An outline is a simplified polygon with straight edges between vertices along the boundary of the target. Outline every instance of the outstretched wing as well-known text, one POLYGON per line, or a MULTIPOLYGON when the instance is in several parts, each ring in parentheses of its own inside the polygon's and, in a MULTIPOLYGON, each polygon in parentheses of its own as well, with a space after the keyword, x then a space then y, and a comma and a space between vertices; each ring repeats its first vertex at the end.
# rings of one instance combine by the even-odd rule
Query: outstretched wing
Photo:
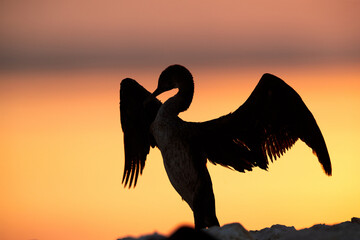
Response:
POLYGON ((239 171, 250 170, 256 166, 267 170, 268 162, 268 158, 272 161, 284 154, 299 138, 303 141, 311 148, 318 159, 327 175, 331 175, 332 172, 330 159, 324 139, 320 130, 312 114, 306 106, 299 95, 288 85, 282 79, 270 74, 264 74, 247 101, 234 112, 222 117, 206 122, 200 123, 197 127, 199 130, 200 145, 207 158, 212 162, 231 167, 239 171))
POLYGON ((155 147, 156 143, 149 131, 150 125, 154 120, 161 105, 160 101, 154 98, 147 102, 146 106, 144 106, 144 102, 150 95, 150 93, 133 79, 125 78, 127 79, 122 80, 120 87, 120 110, 121 124, 124 135, 125 164, 122 182, 126 187, 129 182, 129 189, 134 182, 134 187, 136 186, 138 175, 142 173, 145 163, 146 157, 150 150, 150 146, 155 147))

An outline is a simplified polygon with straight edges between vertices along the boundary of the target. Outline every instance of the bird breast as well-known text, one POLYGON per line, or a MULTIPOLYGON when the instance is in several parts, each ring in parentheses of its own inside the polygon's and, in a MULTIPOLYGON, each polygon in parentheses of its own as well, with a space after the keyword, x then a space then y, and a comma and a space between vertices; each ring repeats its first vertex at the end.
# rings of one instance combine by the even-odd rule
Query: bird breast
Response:
POLYGON ((190 206, 192 209, 193 205, 193 198, 196 187, 198 183, 199 177, 196 165, 196 154, 193 153, 189 140, 186 136, 188 131, 186 123, 179 118, 169 118, 163 117, 159 113, 151 126, 151 131, 162 154, 164 164, 169 180, 175 189, 190 206))

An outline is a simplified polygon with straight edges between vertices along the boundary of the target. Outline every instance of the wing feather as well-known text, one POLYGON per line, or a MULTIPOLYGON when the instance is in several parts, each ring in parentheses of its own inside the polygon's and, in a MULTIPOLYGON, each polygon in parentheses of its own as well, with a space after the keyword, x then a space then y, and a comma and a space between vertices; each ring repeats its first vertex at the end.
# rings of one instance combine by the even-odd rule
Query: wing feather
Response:
POLYGON ((156 143, 149 130, 151 124, 155 118, 158 111, 161 105, 161 102, 155 98, 147 102, 146 106, 144 106, 144 101, 150 96, 150 92, 149 92, 134 80, 129 78, 122 80, 120 87, 120 114, 121 124, 124 135, 125 164, 122 182, 126 188, 129 183, 129 189, 133 183, 135 188, 138 177, 142 172, 144 168, 147 155, 149 153, 150 147, 155 147, 156 143))
POLYGON ((324 139, 320 130, 312 114, 306 106, 299 95, 292 88, 279 78, 270 74, 264 74, 250 96, 243 105, 238 108, 235 112, 219 118, 207 122, 199 123, 200 135, 203 140, 201 146, 206 156, 211 162, 231 167, 239 171, 250 170, 256 166, 265 169, 268 167, 268 158, 271 162, 282 156, 299 139, 305 142, 313 151, 317 157, 327 175, 331 175, 332 172, 330 159, 324 139), (243 144, 237 145, 228 139, 237 141, 243 144))

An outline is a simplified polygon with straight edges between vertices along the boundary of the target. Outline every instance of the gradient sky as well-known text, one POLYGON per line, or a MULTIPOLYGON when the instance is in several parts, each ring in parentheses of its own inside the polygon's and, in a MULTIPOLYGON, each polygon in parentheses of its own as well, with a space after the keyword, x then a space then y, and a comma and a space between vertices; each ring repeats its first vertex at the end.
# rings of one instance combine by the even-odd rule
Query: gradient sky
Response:
POLYGON ((257 170, 243 174, 218 166, 208 165, 213 181, 218 218, 221 223, 240 222, 248 229, 258 229, 279 223, 302 228, 318 223, 337 223, 360 215, 359 167, 360 101, 360 26, 358 1, 250 1, 150 1, 125 2, 121 1, 0 1, 0 133, 0 210, 0 239, 9 240, 39 239, 109 239, 129 235, 139 235, 156 231, 166 234, 181 224, 193 224, 192 211, 169 184, 158 149, 153 149, 148 157, 147 164, 136 188, 131 191, 120 186, 124 162, 123 144, 118 105, 120 80, 126 77, 134 78, 150 91, 155 89, 160 72, 168 65, 178 63, 185 65, 193 73, 195 81, 195 94, 193 104, 181 117, 189 121, 203 121, 215 118, 234 110, 245 101, 264 72, 270 72, 282 78, 298 92, 314 115, 324 135, 333 165, 333 177, 326 177, 312 152, 300 141, 283 157, 269 166, 269 171, 257 170))
POLYGON ((351 61, 360 58, 360 18, 358 12, 360 8, 360 1, 352 0, 287 1, 283 0, 268 1, 264 0, 250 1, 184 1, 178 2, 161 0, 128 2, 129 1, 85 1, 81 0, 47 1, 43 0, 33 1, 9 1, 5 0, 0 2, 0 61, 3 68, 17 67, 70 66, 132 66, 166 65, 170 62, 187 62, 193 64, 219 64, 273 62, 290 63, 311 63, 321 61, 351 61))

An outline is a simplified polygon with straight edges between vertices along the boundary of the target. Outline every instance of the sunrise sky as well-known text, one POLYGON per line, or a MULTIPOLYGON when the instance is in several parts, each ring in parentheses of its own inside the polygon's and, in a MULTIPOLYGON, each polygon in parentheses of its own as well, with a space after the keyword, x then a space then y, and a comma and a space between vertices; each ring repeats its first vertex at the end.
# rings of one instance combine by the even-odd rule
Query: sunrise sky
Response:
MULTIPOLYGON (((121 182, 124 162, 123 143, 119 112, 119 85, 122 78, 129 77, 134 78, 151 92, 156 88, 158 75, 170 64, 178 63, 187 67, 193 74, 195 82, 195 94, 192 106, 179 116, 188 121, 204 121, 226 114, 240 106, 250 94, 263 73, 270 72, 282 78, 299 93, 315 117, 325 138, 333 166, 333 177, 326 177, 312 152, 302 142, 298 142, 287 154, 269 166, 269 172, 258 169, 244 174, 208 164, 214 187, 218 217, 221 224, 239 222, 251 231, 277 224, 293 225, 297 228, 309 227, 318 223, 330 224, 345 221, 360 214, 359 136, 360 132, 360 36, 359 1, 346 0, 314 1, 177 1, 6 1, 0 1, 0 195, 0 239, 7 240, 54 239, 113 239, 130 235, 136 236, 157 231, 166 235, 180 225, 194 223, 191 210, 171 186, 167 178, 159 151, 152 148, 142 176, 134 190, 123 189, 121 182)), ((170 95, 160 96, 163 101, 170 95)))

